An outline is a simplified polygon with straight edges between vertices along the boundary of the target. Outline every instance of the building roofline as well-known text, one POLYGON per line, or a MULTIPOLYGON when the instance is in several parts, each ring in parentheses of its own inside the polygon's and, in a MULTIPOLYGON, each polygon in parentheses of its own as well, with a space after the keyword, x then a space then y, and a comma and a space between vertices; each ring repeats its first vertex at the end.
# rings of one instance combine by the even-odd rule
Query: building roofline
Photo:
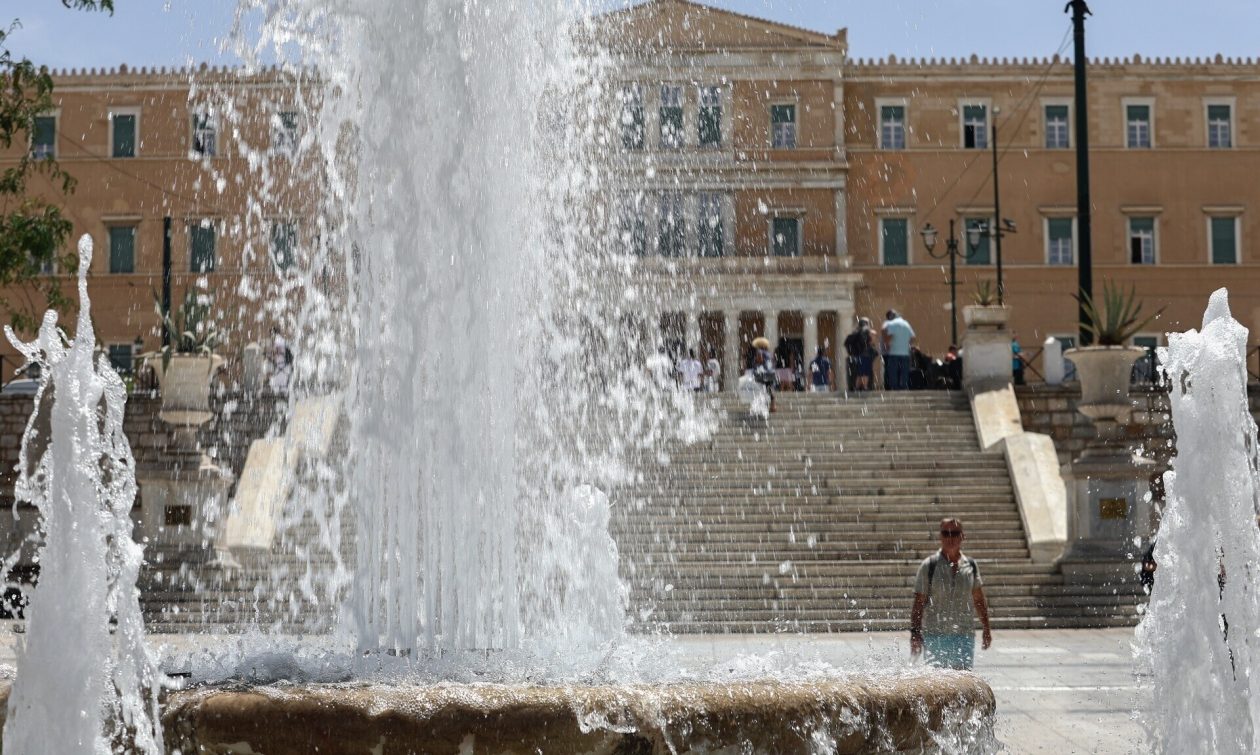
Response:
POLYGON ((832 35, 814 30, 702 4, 693 0, 644 0, 637 4, 599 14, 598 19, 612 19, 642 13, 646 9, 658 6, 680 6, 761 26, 795 38, 807 44, 835 48, 847 53, 847 28, 842 28, 832 35))

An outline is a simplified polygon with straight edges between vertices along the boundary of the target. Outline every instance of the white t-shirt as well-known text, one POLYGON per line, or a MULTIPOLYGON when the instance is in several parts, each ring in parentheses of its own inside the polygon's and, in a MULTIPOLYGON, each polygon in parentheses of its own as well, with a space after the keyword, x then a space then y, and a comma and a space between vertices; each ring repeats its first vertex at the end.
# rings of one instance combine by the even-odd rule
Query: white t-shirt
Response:
POLYGON ((704 369, 699 360, 689 358, 682 361, 680 368, 684 388, 688 390, 697 390, 701 388, 701 379, 703 375, 704 369))

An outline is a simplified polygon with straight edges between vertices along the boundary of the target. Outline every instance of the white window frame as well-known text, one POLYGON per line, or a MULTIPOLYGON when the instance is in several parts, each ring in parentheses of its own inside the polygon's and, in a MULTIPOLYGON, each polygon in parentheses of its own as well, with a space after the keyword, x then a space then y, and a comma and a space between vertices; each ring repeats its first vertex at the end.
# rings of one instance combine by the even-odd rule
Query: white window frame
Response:
MULTIPOLYGON (((911 267, 914 263, 914 247, 912 243, 914 235, 914 223, 912 214, 891 213, 878 216, 876 225, 878 240, 879 263, 881 267, 886 266, 885 259, 883 224, 884 220, 906 220, 906 247, 907 251, 905 267, 911 267)), ((899 265, 895 267, 903 267, 899 265)))
POLYGON ((1158 146, 1156 138, 1157 119, 1156 112, 1156 99, 1152 97, 1122 97, 1121 102, 1122 143, 1125 149, 1137 150, 1154 149, 1158 146), (1149 124, 1149 147, 1130 146, 1129 142, 1128 119, 1128 108, 1133 105, 1148 107, 1149 124))
MULTIPOLYGON (((56 160, 59 156, 59 141, 58 137, 61 112, 61 108, 54 108, 54 109, 36 114, 39 117, 49 117, 53 118, 54 124, 54 138, 51 159, 56 160)), ((34 154, 34 131, 32 130, 30 137, 30 143, 28 153, 35 159, 48 159, 48 156, 42 157, 36 157, 34 154)), ((111 140, 111 153, 112 151, 112 138, 111 140)))
POLYGON ((1208 97, 1203 99, 1203 121, 1205 128, 1205 147, 1209 149, 1233 149, 1237 147, 1237 135, 1236 120, 1237 106, 1235 97, 1208 97), (1211 146, 1211 123, 1208 117, 1209 106, 1226 106, 1230 108, 1229 129, 1229 146, 1211 146))
POLYGON ((768 102, 766 108, 767 121, 769 125, 769 148, 773 150, 794 150, 800 148, 800 131, 801 109, 798 99, 775 99, 768 102), (775 125, 773 121, 773 107, 791 106, 793 110, 792 133, 792 146, 775 146, 775 125))
POLYGON ((1043 215, 1043 258, 1045 266, 1055 268, 1071 268, 1079 265, 1079 259, 1077 255, 1079 248, 1079 229, 1078 218, 1074 215, 1043 215), (1049 231, 1051 219, 1056 220, 1068 219, 1072 220, 1072 232, 1071 241, 1072 261, 1070 265, 1051 262, 1051 239, 1049 231))
POLYGON ((1235 266, 1241 264, 1242 236, 1241 238, 1241 213, 1209 212, 1205 216, 1205 222, 1207 242, 1207 263, 1211 266, 1231 264, 1235 266), (1216 263, 1213 258, 1213 252, 1214 246, 1213 242, 1212 223, 1213 219, 1233 219, 1234 225, 1234 263, 1216 263))
POLYGON ((634 152, 642 152, 649 148, 648 121, 648 111, 644 87, 641 82, 633 81, 622 82, 616 93, 616 135, 617 143, 623 151, 634 152), (640 113, 641 121, 641 144, 637 147, 625 145, 623 134, 624 125, 621 121, 623 115, 627 112, 631 105, 636 103, 640 113))
POLYGON ((1042 148, 1056 151, 1069 150, 1073 148, 1076 142, 1074 119, 1074 103, 1071 98, 1059 97, 1047 97, 1041 99, 1042 122, 1043 130, 1042 148), (1047 138, 1049 133, 1046 117, 1046 109, 1050 106, 1067 106, 1067 146, 1051 148, 1046 145, 1047 138))
POLYGON ((767 227, 767 236, 766 257, 774 259, 803 258, 804 240, 804 229, 805 209, 800 207, 770 209, 768 214, 767 227), (776 220, 795 220, 797 227, 797 243, 796 254, 790 257, 778 258, 774 253, 774 224, 776 220))
POLYGON ((1126 254, 1130 266, 1139 267, 1151 267, 1158 266, 1160 254, 1160 219, 1158 214, 1133 213, 1125 215, 1126 241, 1126 254), (1150 218, 1152 222, 1151 242, 1152 246, 1152 261, 1148 263, 1133 263, 1131 256, 1131 246, 1134 235, 1132 225, 1132 221, 1137 218, 1150 218))
POLYGON ((671 259, 680 259, 690 256, 688 212, 689 200, 688 193, 677 189, 662 189, 654 192, 655 222, 648 227, 654 231, 654 235, 649 241, 648 251, 656 256, 671 259), (667 255, 663 254, 661 242, 665 213, 662 212, 667 194, 672 200, 677 199, 677 204, 671 209, 677 209, 679 216, 678 222, 682 224, 682 234, 681 247, 676 255, 667 255))
POLYGON ((696 98, 695 142, 698 147, 705 150, 719 150, 727 146, 727 123, 729 119, 729 111, 728 104, 730 100, 728 96, 727 87, 721 84, 710 84, 700 83, 695 86, 696 98), (700 113, 707 106, 704 102, 704 95, 706 90, 711 90, 717 93, 718 102, 716 106, 719 112, 719 121, 718 142, 714 144, 701 145, 700 140, 700 126, 701 122, 700 113))
POLYGON ((681 83, 667 81, 659 84, 657 88, 657 110, 656 137, 659 150, 679 151, 687 145, 688 120, 687 115, 687 93, 688 87, 681 83), (666 88, 678 91, 678 100, 677 105, 680 115, 679 131, 675 136, 677 142, 668 144, 664 141, 663 122, 661 116, 666 106, 664 96, 666 88))
POLYGON ((910 108, 908 98, 902 97, 898 98, 875 98, 875 116, 876 142, 879 149, 898 151, 910 148, 909 137, 910 133, 909 122, 910 108), (903 111, 902 132, 903 146, 899 148, 891 147, 885 144, 883 128, 884 124, 882 116, 884 107, 901 107, 903 111))
POLYGON ((138 106, 112 107, 107 110, 108 130, 107 154, 109 159, 134 159, 141 156, 142 138, 142 108, 138 106), (116 116, 135 116, 135 154, 131 157, 115 157, 113 153, 114 143, 114 132, 115 120, 116 116))
POLYGON ((959 132, 959 148, 964 149, 981 150, 990 149, 991 132, 994 115, 991 98, 958 99, 957 113, 959 132), (966 131, 965 110, 968 106, 972 107, 979 106, 985 107, 984 145, 970 148, 965 147, 965 135, 966 131))
POLYGON ((140 224, 142 220, 141 216, 109 216, 102 219, 106 228, 105 239, 106 252, 104 260, 105 271, 107 275, 132 275, 137 274, 140 248, 140 224), (132 270, 128 272, 120 272, 116 273, 111 270, 113 255, 113 243, 112 230, 116 228, 130 228, 133 233, 133 249, 132 270))
POLYGON ((189 112, 189 153, 192 159, 211 159, 219 157, 221 153, 221 145, 220 141, 221 131, 218 115, 208 108, 204 109, 192 108, 189 112), (197 118, 202 115, 206 116, 210 129, 213 133, 214 149, 211 153, 198 152, 195 147, 198 133, 197 118))
POLYGON ((301 141, 300 130, 300 110, 286 108, 277 108, 272 114, 277 121, 273 123, 269 120, 269 125, 273 129, 270 134, 269 154, 291 157, 295 154, 301 141), (277 139, 278 135, 284 132, 283 115, 291 112, 295 117, 295 123, 291 142, 284 144, 277 139))
POLYGON ((701 213, 702 207, 701 197, 708 197, 716 202, 718 227, 721 229, 722 239, 721 253, 716 257, 709 257, 713 259, 730 257, 732 239, 727 235, 726 212, 727 200, 726 191, 703 189, 696 192, 696 218, 695 225, 696 233, 695 256, 702 257, 700 240, 701 234, 701 226, 704 219, 701 213))

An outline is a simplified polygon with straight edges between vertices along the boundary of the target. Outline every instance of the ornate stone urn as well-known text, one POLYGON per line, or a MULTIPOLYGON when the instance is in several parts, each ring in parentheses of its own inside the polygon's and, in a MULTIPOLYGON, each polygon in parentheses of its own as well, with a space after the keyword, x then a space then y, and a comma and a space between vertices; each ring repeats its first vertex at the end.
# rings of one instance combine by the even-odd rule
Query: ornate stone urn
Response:
POLYGON ((194 427, 205 423, 213 417, 209 404, 211 379, 225 361, 218 355, 177 354, 171 356, 168 363, 157 370, 162 400, 162 408, 159 416, 163 421, 175 426, 194 427))
POLYGON ((1007 306, 991 305, 970 305, 963 308, 963 317, 967 328, 985 328, 1004 329, 1009 324, 1010 310, 1007 306))
POLYGON ((1132 411, 1129 393, 1133 364, 1147 354, 1146 349, 1132 346, 1090 346, 1071 349, 1064 352, 1064 356, 1072 361, 1076 367, 1082 393, 1078 411, 1093 420, 1102 436, 1107 424, 1116 425, 1129 423, 1132 411))

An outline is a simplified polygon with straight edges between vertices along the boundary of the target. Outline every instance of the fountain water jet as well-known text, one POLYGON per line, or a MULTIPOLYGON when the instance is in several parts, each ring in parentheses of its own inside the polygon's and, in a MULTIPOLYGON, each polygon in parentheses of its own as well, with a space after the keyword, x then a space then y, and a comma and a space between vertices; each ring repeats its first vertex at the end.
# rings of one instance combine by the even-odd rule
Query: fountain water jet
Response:
POLYGON ((1152 749, 1161 752, 1260 752, 1260 680, 1252 672, 1257 657, 1254 644, 1260 625, 1260 593, 1256 588, 1260 559, 1260 531, 1257 527, 1257 506, 1260 502, 1260 460, 1257 455, 1257 428, 1248 408, 1246 361, 1247 329, 1231 316, 1225 288, 1212 294, 1199 331, 1169 334, 1169 345, 1159 355, 1170 386, 1172 416, 1177 438, 1177 454, 1165 476, 1166 501, 1155 551, 1158 568, 1148 610, 1140 626, 1135 647, 1142 665, 1152 673, 1153 706, 1147 713, 1152 749))
POLYGON ((86 234, 79 242, 79 311, 75 336, 67 344, 54 312, 47 312, 35 341, 22 343, 7 325, 6 336, 29 361, 43 366, 33 414, 23 438, 15 496, 39 507, 44 545, 39 549, 40 582, 31 594, 25 641, 18 645, 16 681, 8 697, 3 739, 4 750, 13 754, 111 752, 110 740, 130 740, 131 751, 153 755, 164 751, 162 733, 157 726, 158 671, 146 645, 136 582, 142 559, 140 547, 132 539, 131 511, 136 493, 134 462, 123 428, 125 388, 104 354, 96 352, 86 281, 92 255, 92 242, 86 234), (49 429, 51 437, 40 437, 41 425, 49 429))

